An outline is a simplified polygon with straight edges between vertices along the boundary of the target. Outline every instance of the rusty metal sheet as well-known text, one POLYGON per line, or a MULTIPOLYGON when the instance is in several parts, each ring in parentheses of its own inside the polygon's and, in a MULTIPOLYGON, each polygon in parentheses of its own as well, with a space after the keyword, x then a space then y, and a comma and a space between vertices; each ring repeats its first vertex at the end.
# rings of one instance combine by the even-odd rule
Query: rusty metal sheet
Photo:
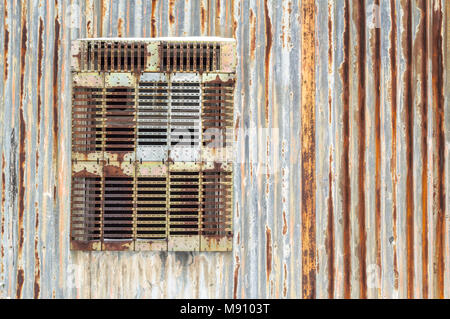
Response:
MULTIPOLYGON (((277 1, 138 0, 134 1, 74 0, 70 1, 3 1, 0 6, 0 77, 0 255, 0 297, 23 298, 298 298, 303 297, 350 298, 450 298, 450 133, 450 84, 448 68, 450 61, 450 2, 445 0, 277 1), (83 67, 72 58, 83 51, 70 49, 74 39, 108 37, 161 37, 165 36, 215 36, 236 38, 237 58, 221 65, 224 71, 236 64, 235 113, 234 117, 233 252, 229 254, 166 252, 88 252, 70 250, 71 139, 72 69, 83 67), (305 229, 314 233, 315 240, 305 242, 305 229), (302 196, 313 199, 313 205, 305 207, 302 196), (305 142, 314 143, 314 152, 308 152, 305 142), (302 160, 315 165, 302 167, 302 160)), ((149 72, 159 71, 161 61, 149 59, 145 62, 149 72)), ((220 55, 228 55, 226 48, 221 48, 220 55)))

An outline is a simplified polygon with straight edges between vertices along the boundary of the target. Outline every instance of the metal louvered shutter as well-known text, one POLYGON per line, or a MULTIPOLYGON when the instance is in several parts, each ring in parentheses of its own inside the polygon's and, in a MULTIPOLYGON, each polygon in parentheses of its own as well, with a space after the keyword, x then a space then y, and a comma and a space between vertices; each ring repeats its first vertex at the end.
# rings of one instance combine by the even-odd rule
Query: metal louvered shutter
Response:
POLYGON ((74 42, 72 48, 72 137, 71 248, 75 250, 122 250, 197 251, 228 251, 232 250, 233 136, 233 100, 235 77, 235 41, 230 38, 188 38, 122 39, 82 39, 74 42))

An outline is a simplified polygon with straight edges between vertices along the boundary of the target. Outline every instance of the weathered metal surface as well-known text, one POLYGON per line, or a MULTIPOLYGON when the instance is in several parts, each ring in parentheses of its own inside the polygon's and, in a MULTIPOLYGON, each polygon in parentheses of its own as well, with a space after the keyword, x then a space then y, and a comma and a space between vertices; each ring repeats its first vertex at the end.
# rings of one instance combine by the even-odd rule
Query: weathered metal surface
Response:
POLYGON ((0 8, 0 43, 1 105, 0 116, 1 178, 0 297, 40 297, 136 297, 141 298, 180 297, 336 297, 450 297, 450 105, 450 86, 448 66, 450 61, 450 3, 444 0, 288 1, 209 1, 205 0, 173 1, 17 1, 2 1, 0 8), (84 252, 69 250, 71 100, 70 47, 72 39, 87 37, 145 37, 213 35, 236 38, 238 55, 235 102, 234 229, 233 254, 140 252, 84 252), (309 158, 301 141, 314 142, 314 161, 309 158), (316 237, 305 245, 303 230, 312 226, 316 237), (301 121, 314 128, 314 138, 301 136, 306 130, 301 121), (304 108, 315 115, 314 123, 303 113, 304 108), (303 82, 313 73, 315 85, 303 82), (306 159, 315 166, 302 166, 301 159, 306 159), (314 109, 305 104, 314 96, 314 109), (304 172, 313 174, 312 179, 304 180, 304 172))

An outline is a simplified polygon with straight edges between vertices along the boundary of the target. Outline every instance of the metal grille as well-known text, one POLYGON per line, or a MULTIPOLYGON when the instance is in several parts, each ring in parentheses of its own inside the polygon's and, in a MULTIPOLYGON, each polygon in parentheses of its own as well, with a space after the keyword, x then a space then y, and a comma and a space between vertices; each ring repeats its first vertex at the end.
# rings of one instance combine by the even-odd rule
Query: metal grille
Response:
POLYGON ((220 43, 207 43, 203 42, 195 43, 189 43, 177 42, 173 43, 169 42, 163 42, 161 45, 161 67, 162 71, 179 71, 192 72, 215 71, 220 70, 220 43))
POLYGON ((226 45, 216 41, 199 40, 191 41, 167 41, 159 39, 137 41, 95 40, 79 40, 74 43, 73 80, 72 143, 72 190, 71 249, 91 250, 230 251, 232 247, 232 168, 230 153, 232 144, 234 72, 234 61, 229 57, 234 55, 234 42, 224 39, 226 45))
POLYGON ((108 72, 113 71, 122 71, 139 72, 144 69, 147 62, 147 47, 145 42, 134 42, 101 41, 90 40, 81 42, 80 51, 80 71, 104 71, 108 72))

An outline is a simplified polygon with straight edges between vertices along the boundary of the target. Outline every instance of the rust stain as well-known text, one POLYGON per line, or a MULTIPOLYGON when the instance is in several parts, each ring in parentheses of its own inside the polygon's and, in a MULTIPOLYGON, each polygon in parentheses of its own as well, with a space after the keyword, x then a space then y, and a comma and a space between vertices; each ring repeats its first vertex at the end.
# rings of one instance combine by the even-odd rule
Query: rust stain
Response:
POLYGON ((173 0, 169 0, 169 8, 168 12, 169 16, 169 23, 171 27, 175 22, 174 9, 175 1, 173 0))
MULTIPOLYGON (((333 299, 335 292, 335 256, 334 252, 335 248, 334 239, 335 234, 334 225, 334 209, 332 192, 333 190, 333 171, 332 164, 333 162, 332 147, 330 147, 329 165, 328 206, 327 227, 326 244, 326 248, 328 259, 328 298, 333 299)), ((331 3, 328 3, 328 71, 331 75, 333 66, 333 9, 331 3)), ((332 85, 329 85, 328 96, 329 120, 330 125, 332 122, 332 85)))
POLYGON ((344 278, 344 298, 350 298, 351 290, 350 276, 351 274, 350 230, 350 203, 351 199, 349 167, 349 119, 349 96, 350 94, 349 83, 350 63, 349 65, 350 51, 349 15, 349 0, 346 0, 344 10, 344 31, 343 35, 344 55, 344 60, 341 69, 341 74, 343 85, 343 110, 342 114, 343 136, 342 164, 341 171, 341 179, 340 186, 342 194, 343 224, 343 242, 344 254, 343 258, 344 278))
POLYGON ((334 253, 335 249, 334 240, 334 216, 333 205, 332 188, 333 184, 332 165, 332 154, 330 151, 329 166, 329 185, 328 196, 328 210, 327 231, 326 246, 328 258, 328 296, 330 299, 334 298, 335 280, 334 272, 335 264, 335 258, 334 253))
POLYGON ((359 244, 359 277, 360 293, 359 297, 363 299, 367 298, 366 261, 366 239, 365 210, 365 155, 366 123, 365 119, 366 111, 365 80, 366 52, 366 32, 365 6, 363 2, 355 2, 356 6, 355 11, 358 34, 358 76, 358 161, 358 217, 359 235, 360 239, 359 244))
POLYGON ((3 53, 4 63, 3 61, 4 69, 4 74, 3 78, 5 83, 8 76, 8 70, 9 66, 8 61, 9 39, 9 32, 8 25, 6 21, 8 17, 7 2, 8 1, 4 0, 4 21, 3 25, 4 31, 4 40, 3 53))
POLYGON ((201 30, 201 34, 203 35, 205 34, 207 18, 207 14, 206 9, 203 4, 203 2, 200 3, 200 8, 201 30))
MULTIPOLYGON (((302 237, 302 298, 315 298, 316 294, 316 244, 315 221, 315 109, 315 0, 302 1, 301 8, 302 27, 301 40, 302 75, 301 86, 301 195, 302 203, 301 207, 302 237)), ((268 61, 266 57, 266 68, 268 61)))
POLYGON ((87 30, 87 33, 90 38, 92 35, 91 30, 92 32, 91 27, 91 23, 92 25, 91 21, 88 21, 86 26, 87 30))
POLYGON ((18 269, 17 280, 17 290, 16 297, 17 299, 21 298, 21 296, 24 280, 24 270, 22 269, 18 269))
MULTIPOLYGON (((376 264, 379 270, 381 267, 381 155, 381 80, 381 28, 374 28, 373 32, 374 34, 374 43, 373 47, 374 63, 373 67, 375 100, 375 111, 374 109, 375 116, 375 235, 376 239, 375 244, 376 264)), ((376 0, 375 3, 376 8, 379 8, 380 4, 380 0, 376 0)), ((378 289, 378 296, 380 296, 381 289, 378 289)))
POLYGON ((266 225, 265 229, 266 235, 266 273, 267 281, 269 281, 272 268, 272 244, 271 233, 271 229, 266 225))
POLYGON ((282 234, 285 235, 287 234, 287 226, 286 213, 287 212, 283 211, 283 223, 282 234))
POLYGON ((445 245, 445 213, 446 209, 445 204, 445 139, 444 112, 444 72, 445 68, 443 60, 443 40, 442 36, 443 20, 441 3, 437 2, 433 9, 432 24, 432 41, 433 46, 432 57, 432 76, 433 108, 435 116, 435 126, 433 135, 435 140, 434 151, 434 155, 433 153, 436 176, 434 183, 434 192, 433 196, 436 215, 436 241, 435 245, 436 253, 436 297, 444 299, 444 287, 445 265, 444 263, 445 253, 444 249, 445 245))
POLYGON ((414 209, 413 194, 414 190, 413 169, 413 115, 412 107, 413 103, 412 80, 412 22, 411 1, 404 1, 402 5, 406 13, 406 17, 403 21, 406 34, 404 35, 402 43, 406 59, 406 67, 404 81, 404 85, 405 91, 404 95, 405 103, 406 154, 407 170, 406 175, 406 234, 407 256, 407 298, 414 298, 414 209))
POLYGON ((123 37, 123 20, 124 19, 120 18, 118 20, 118 27, 117 25, 118 33, 118 37, 123 37))
POLYGON ((255 56, 256 42, 256 18, 252 9, 250 9, 249 17, 250 31, 250 54, 251 60, 254 60, 255 56))
POLYGON ((235 256, 235 260, 234 277, 233 294, 233 298, 236 299, 237 299, 238 278, 239 276, 240 261, 238 256, 235 256))
POLYGON ((270 65, 270 58, 272 43, 272 27, 271 20, 269 16, 268 4, 268 0, 265 0, 264 3, 265 28, 265 40, 266 44, 265 51, 265 116, 266 128, 268 125, 269 109, 269 85, 270 79, 269 75, 270 65))
MULTIPOLYGON (((237 39, 236 38, 237 25, 237 21, 234 17, 234 0, 231 0, 231 15, 233 18, 232 24, 233 26, 233 30, 232 35, 233 33, 233 38, 237 39)), ((238 4, 240 10, 240 3, 241 5, 240 1, 238 4)))
POLYGON ((58 97, 60 93, 58 87, 58 80, 59 60, 58 58, 60 41, 59 36, 60 38, 60 24, 58 20, 58 16, 56 16, 54 22, 55 24, 54 29, 54 33, 55 39, 54 37, 53 60, 53 80, 52 78, 53 95, 53 152, 52 156, 55 163, 57 158, 58 150, 58 112, 59 108, 58 101, 58 97))
POLYGON ((427 46, 428 40, 428 34, 427 30, 428 20, 428 9, 427 0, 423 0, 419 2, 419 7, 422 12, 421 17, 421 22, 419 26, 417 44, 421 54, 421 59, 420 68, 418 71, 420 75, 420 86, 421 95, 420 100, 421 130, 421 150, 422 170, 421 174, 422 192, 422 196, 421 200, 422 204, 422 294, 423 292, 422 298, 428 298, 428 204, 427 200, 428 196, 428 179, 427 175, 428 159, 428 147, 427 143, 428 121, 428 66, 428 50, 427 46))
MULTIPOLYGON (((38 61, 37 70, 38 74, 37 83, 37 137, 37 144, 40 145, 40 137, 41 105, 42 103, 40 90, 41 86, 42 74, 43 43, 43 33, 44 27, 42 17, 39 20, 39 24, 38 57, 38 61)), ((39 236, 37 235, 39 230, 39 211, 37 205, 35 205, 35 232, 34 251, 35 259, 34 294, 34 298, 39 298, 40 290, 40 262, 38 245, 39 241, 39 236)), ((36 172, 38 172, 39 160, 39 148, 36 148, 36 172)))
MULTIPOLYGON (((26 128, 26 124, 24 118, 23 100, 24 86, 25 61, 27 50, 27 30, 26 9, 23 7, 21 14, 21 38, 20 61, 20 87, 19 114, 20 118, 19 125, 19 170, 18 201, 19 205, 18 210, 18 259, 21 260, 22 258, 24 238, 24 228, 23 224, 25 195, 25 150, 26 128)), ((21 264, 19 264, 17 274, 17 285, 16 294, 17 298, 21 298, 24 278, 24 271, 21 264)))
POLYGON ((156 9, 157 0, 152 0, 151 18, 151 37, 156 37, 156 19, 155 15, 156 9))
MULTIPOLYGON (((40 262, 38 246, 39 238, 37 235, 35 237, 34 247, 35 253, 34 251, 35 259, 35 266, 34 287, 34 297, 35 299, 39 298, 40 292, 40 262)), ((39 225, 39 212, 38 207, 35 207, 35 212, 36 210, 35 217, 35 221, 36 219, 35 226, 35 232, 38 233, 39 225)))
MULTIPOLYGON (((1 196, 2 194, 1 211, 5 213, 5 204, 6 198, 5 194, 6 190, 6 180, 5 173, 6 163, 5 158, 3 152, 2 155, 2 189, 1 196)), ((1 222, 1 251, 0 250, 1 255, 1 259, 3 262, 4 258, 4 248, 3 241, 4 233, 5 227, 4 229, 5 221, 5 215, 6 214, 2 213, 1 222)), ((1 266, 1 273, 4 273, 4 264, 2 261, 1 266)))
POLYGON ((396 0, 391 0, 390 6, 391 8, 391 23, 390 46, 391 81, 391 124, 392 134, 391 157, 391 173, 393 193, 392 207, 393 213, 393 229, 394 245, 393 247, 394 289, 398 291, 398 267, 396 243, 397 241, 397 194, 396 190, 397 186, 397 168, 396 170, 397 150, 396 140, 397 132, 397 78, 397 56, 396 43, 397 39, 396 20, 396 12, 395 8, 396 4, 396 0))
MULTIPOLYGON (((38 140, 37 144, 41 143, 40 142, 40 131, 41 113, 41 109, 42 103, 40 91, 41 86, 42 74, 42 69, 43 47, 43 36, 42 38, 44 28, 43 21, 41 17, 40 16, 39 23, 39 30, 38 53, 38 61, 37 70, 38 74, 37 81, 37 136, 38 140)), ((38 165, 38 149, 36 152, 36 165, 38 165)))
POLYGON ((239 133, 240 122, 241 122, 240 116, 237 116, 235 123, 234 129, 235 137, 235 141, 239 140, 238 139, 239 133))
POLYGON ((220 0, 216 0, 215 11, 215 34, 216 36, 220 36, 221 34, 221 25, 220 20, 221 14, 221 10, 220 6, 221 2, 220 0))
POLYGON ((287 295, 287 282, 288 276, 287 271, 287 267, 286 263, 283 263, 284 276, 283 285, 283 297, 286 297, 287 295))
POLYGON ((99 35, 103 37, 104 36, 103 31, 103 23, 105 15, 105 8, 103 2, 105 0, 101 0, 99 1, 100 5, 100 15, 101 13, 100 20, 100 26, 99 35))

